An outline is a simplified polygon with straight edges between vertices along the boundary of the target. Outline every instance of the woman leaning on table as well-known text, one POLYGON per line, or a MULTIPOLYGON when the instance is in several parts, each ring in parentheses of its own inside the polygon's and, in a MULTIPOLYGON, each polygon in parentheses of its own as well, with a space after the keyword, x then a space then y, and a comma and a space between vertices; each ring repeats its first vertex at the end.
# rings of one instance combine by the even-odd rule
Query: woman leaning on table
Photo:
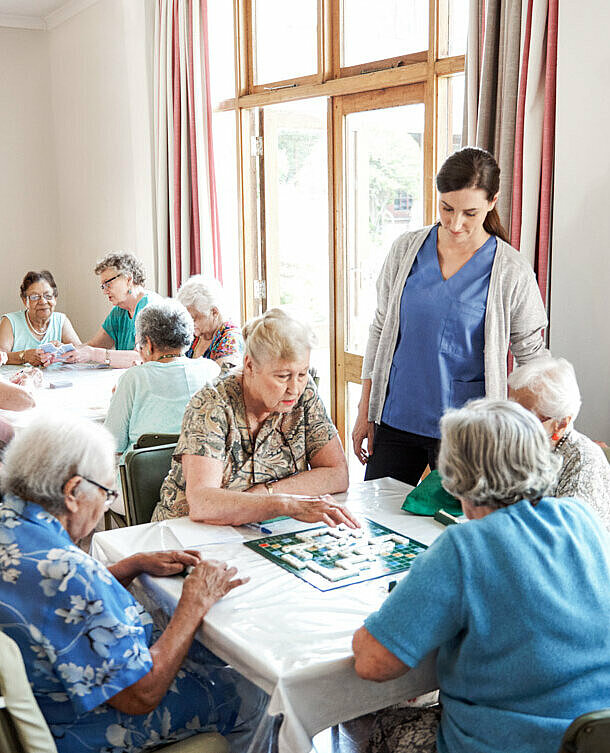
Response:
POLYGON ((285 515, 300 520, 330 524, 345 523, 354 528, 357 524, 347 510, 334 502, 328 495, 344 491, 348 485, 347 462, 335 429, 308 373, 313 338, 309 328, 278 309, 272 309, 244 326, 245 352, 243 370, 233 370, 213 386, 204 388, 193 397, 185 413, 181 434, 169 473, 161 489, 161 499, 152 518, 156 520, 189 515, 192 520, 215 524, 238 525, 285 515))
POLYGON ((131 253, 117 252, 107 254, 97 264, 94 271, 100 277, 100 288, 113 307, 96 334, 74 354, 64 360, 71 362, 88 362, 101 363, 114 368, 127 368, 140 361, 135 348, 135 317, 148 303, 158 299, 157 294, 144 288, 145 272, 143 264, 131 253))
POLYGON ((0 350, 7 353, 6 363, 13 365, 29 364, 44 367, 52 361, 51 356, 40 349, 42 345, 53 342, 70 343, 78 347, 81 342, 66 314, 55 311, 58 295, 57 285, 51 272, 44 270, 39 272, 30 270, 24 277, 20 287, 20 296, 25 309, 19 311, 5 314, 0 321, 0 350))
POLYGON ((212 605, 246 580, 236 577, 236 570, 218 561, 203 562, 195 551, 173 551, 136 554, 106 568, 76 545, 78 540, 89 534, 114 496, 114 444, 108 432, 97 424, 76 419, 44 417, 18 434, 6 450, 2 475, 3 500, 0 504, 0 538, 3 555, 0 559, 0 628, 18 643, 34 694, 55 739, 58 753, 80 753, 84 751, 119 751, 137 753, 205 731, 217 730, 229 738, 233 750, 245 752, 261 717, 268 697, 192 639, 212 605), (126 588, 137 575, 169 576, 181 573, 186 565, 194 568, 184 580, 180 599, 165 632, 153 631, 152 619, 126 588))
POLYGON ((510 246, 495 207, 498 197, 500 170, 492 154, 477 148, 465 148, 448 157, 437 175, 440 221, 434 226, 404 233, 394 243, 377 280, 377 306, 371 327, 362 369, 363 387, 356 423, 352 435, 354 451, 362 464, 367 463, 366 480, 389 476, 416 485, 427 464, 435 469, 440 435, 439 420, 446 409, 460 407, 470 399, 486 396, 498 398, 506 397, 507 357, 509 346, 519 364, 546 353, 541 335, 548 321, 532 268, 524 257, 510 246))

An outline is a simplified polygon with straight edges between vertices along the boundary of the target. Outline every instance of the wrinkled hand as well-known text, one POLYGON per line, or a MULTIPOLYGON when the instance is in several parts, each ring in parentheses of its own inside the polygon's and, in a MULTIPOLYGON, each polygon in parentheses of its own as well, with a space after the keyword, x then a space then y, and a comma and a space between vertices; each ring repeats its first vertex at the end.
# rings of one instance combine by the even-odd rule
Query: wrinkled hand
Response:
POLYGON ((75 346, 74 350, 68 352, 61 358, 61 362, 66 364, 71 363, 87 363, 92 361, 91 346, 83 345, 79 346, 75 346))
POLYGON ((43 368, 51 364, 53 359, 51 355, 43 351, 39 348, 25 350, 23 360, 24 362, 36 367, 41 367, 43 368))
POLYGON ((336 503, 330 495, 313 496, 291 495, 273 495, 278 498, 283 497, 286 504, 286 514, 297 520, 305 522, 322 522, 334 528, 340 524, 344 524, 351 528, 360 528, 360 524, 353 514, 343 506, 336 503))
POLYGON ((161 577, 172 576, 182 572, 186 567, 195 566, 200 562, 200 557, 198 551, 188 550, 179 550, 175 551, 163 551, 139 554, 141 571, 154 576, 161 577))
POLYGON ((374 434, 374 423, 366 419, 359 416, 356 421, 352 434, 353 450, 360 463, 364 465, 373 454, 374 434), (364 450, 363 441, 367 439, 367 448, 364 450))
POLYGON ((14 374, 10 379, 10 382, 26 389, 28 392, 32 392, 34 388, 41 387, 43 384, 43 376, 39 369, 34 367, 28 366, 14 374))
POLYGON ((185 603, 190 609, 198 611, 202 619, 210 607, 233 589, 249 581, 249 577, 235 578, 238 570, 234 567, 228 567, 226 563, 215 560, 200 560, 185 580, 180 603, 185 603))

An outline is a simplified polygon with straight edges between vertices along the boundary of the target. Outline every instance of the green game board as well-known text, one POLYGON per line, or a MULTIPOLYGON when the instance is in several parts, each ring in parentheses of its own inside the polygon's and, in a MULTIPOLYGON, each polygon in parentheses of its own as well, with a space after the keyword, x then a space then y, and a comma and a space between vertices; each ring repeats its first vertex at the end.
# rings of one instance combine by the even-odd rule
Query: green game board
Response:
POLYGON ((292 533, 273 535, 243 543, 249 548, 322 591, 330 590, 409 570, 416 555, 427 549, 425 545, 366 518, 360 531, 341 526, 334 528, 322 525, 292 533))

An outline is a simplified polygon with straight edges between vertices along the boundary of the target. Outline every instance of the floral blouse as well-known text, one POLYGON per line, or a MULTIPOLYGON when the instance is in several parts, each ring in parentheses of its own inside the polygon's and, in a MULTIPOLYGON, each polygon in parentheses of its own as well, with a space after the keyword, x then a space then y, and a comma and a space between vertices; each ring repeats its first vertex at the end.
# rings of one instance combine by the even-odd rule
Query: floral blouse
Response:
POLYGON ((244 491, 257 484, 275 481, 308 469, 312 458, 338 433, 328 416, 311 377, 301 397, 289 413, 275 413, 268 417, 260 428, 253 446, 247 426, 240 371, 235 371, 222 378, 213 386, 204 388, 191 399, 184 416, 181 433, 174 455, 169 473, 161 487, 161 500, 155 509, 153 520, 189 515, 185 492, 186 484, 182 470, 181 459, 182 454, 205 456, 223 461, 222 488, 244 491))
POLYGON ((54 737, 59 753, 132 753, 187 737, 214 724, 222 733, 231 730, 238 712, 239 700, 232 678, 220 662, 183 665, 168 692, 154 711, 136 716, 125 714, 104 703, 112 696, 136 682, 152 669, 149 647, 153 640, 152 618, 104 566, 75 546, 60 522, 38 505, 7 496, 0 504, 0 628, 17 642, 37 701, 54 737))
MULTIPOLYGON (((214 360, 225 359, 230 357, 234 357, 235 363, 231 365, 240 365, 242 360, 245 347, 240 328, 231 321, 226 321, 218 327, 210 344, 202 356, 214 360)), ((190 349, 186 353, 186 357, 193 358, 195 350, 199 341, 199 337, 196 337, 191 345, 190 349)))
POLYGON ((557 486, 554 492, 554 497, 576 497, 589 503, 601 518, 606 528, 610 531, 610 464, 601 448, 586 436, 572 429, 565 437, 565 441, 556 447, 556 452, 563 458, 563 464, 557 486))

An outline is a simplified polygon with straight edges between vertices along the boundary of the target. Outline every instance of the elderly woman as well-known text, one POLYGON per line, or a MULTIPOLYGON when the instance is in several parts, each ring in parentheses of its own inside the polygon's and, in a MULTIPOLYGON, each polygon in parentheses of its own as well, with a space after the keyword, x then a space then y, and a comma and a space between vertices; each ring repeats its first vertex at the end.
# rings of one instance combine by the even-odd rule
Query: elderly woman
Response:
POLYGON ((199 275, 194 275, 178 291, 177 298, 187 309, 193 319, 195 338, 186 354, 190 358, 206 357, 214 360, 224 369, 241 365, 244 351, 244 343, 240 328, 225 316, 226 304, 222 287, 217 280, 199 275))
POLYGON ((23 279, 20 289, 20 295, 25 310, 5 314, 0 321, 0 351, 6 351, 7 359, 1 361, 10 364, 23 364, 28 363, 34 366, 46 366, 52 361, 52 357, 41 349, 42 345, 54 342, 70 343, 78 347, 81 342, 70 321, 66 315, 55 311, 58 295, 58 287, 51 272, 44 270, 39 272, 29 271, 23 279))
POLYGON ((158 298, 157 294, 144 288, 145 280, 144 266, 133 254, 121 252, 107 254, 97 264, 94 271, 100 278, 100 287, 113 307, 97 333, 73 355, 64 360, 72 362, 88 362, 105 363, 108 367, 127 368, 140 360, 135 348, 135 318, 149 303, 158 298))
POLYGON ((107 430, 85 421, 46 418, 20 432, 6 451, 2 476, 4 499, 0 506, 0 628, 19 644, 36 699, 53 733, 59 753, 80 753, 84 750, 119 750, 133 753, 211 729, 235 735, 235 750, 244 750, 260 713, 261 693, 207 652, 207 663, 197 664, 187 657, 194 635, 212 604, 245 581, 223 563, 201 561, 195 552, 184 551, 135 554, 107 569, 73 543, 89 533, 116 492, 108 486, 113 483, 113 442, 107 430), (188 565, 194 568, 185 579, 181 598, 166 630, 153 642, 151 618, 125 588, 141 572, 161 577, 180 573, 188 565), (238 688, 253 692, 241 698, 238 688))
POLYGON ((333 502, 328 494, 344 491, 348 485, 347 463, 335 428, 329 418, 308 373, 312 336, 308 328, 278 309, 271 309, 245 326, 243 331, 246 343, 243 370, 234 370, 211 387, 206 387, 194 396, 186 410, 181 433, 170 471, 161 488, 161 499, 152 519, 190 515, 193 520, 216 524, 238 525, 283 516, 309 521, 322 521, 331 525, 342 522, 352 527, 358 525, 348 511, 333 502))
POLYGON ((576 497, 589 503, 596 511, 610 531, 610 465, 603 452, 593 441, 572 427, 581 407, 581 397, 573 366, 565 359, 544 358, 536 360, 515 370, 509 377, 509 393, 511 398, 533 413, 542 423, 549 437, 553 451, 562 459, 562 467, 554 495, 558 497, 576 497))
POLYGON ((380 682, 400 676, 419 663, 424 656, 438 648, 436 666, 442 709, 382 711, 372 739, 372 751, 457 753, 498 753, 511 750, 526 753, 558 750, 562 734, 574 718, 591 710, 610 706, 610 589, 610 539, 592 508, 583 502, 546 496, 555 488, 560 461, 552 452, 540 422, 515 402, 481 399, 446 413, 442 419, 439 467, 446 490, 461 500, 468 523, 449 527, 418 560, 376 613, 370 615, 353 638, 356 672, 363 678, 380 682))

